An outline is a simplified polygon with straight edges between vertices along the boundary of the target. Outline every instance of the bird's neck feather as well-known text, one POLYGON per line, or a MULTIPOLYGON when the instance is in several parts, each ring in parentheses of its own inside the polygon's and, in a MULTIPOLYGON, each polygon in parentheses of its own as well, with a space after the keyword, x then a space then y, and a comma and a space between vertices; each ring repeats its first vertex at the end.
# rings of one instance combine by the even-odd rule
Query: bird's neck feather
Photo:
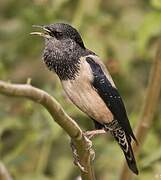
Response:
POLYGON ((80 67, 80 57, 89 55, 90 54, 94 54, 94 53, 86 49, 79 47, 81 46, 77 46, 73 49, 62 49, 64 50, 54 49, 54 50, 47 48, 44 51, 43 58, 49 70, 53 71, 58 75, 61 80, 74 80, 77 75, 78 75, 80 67))

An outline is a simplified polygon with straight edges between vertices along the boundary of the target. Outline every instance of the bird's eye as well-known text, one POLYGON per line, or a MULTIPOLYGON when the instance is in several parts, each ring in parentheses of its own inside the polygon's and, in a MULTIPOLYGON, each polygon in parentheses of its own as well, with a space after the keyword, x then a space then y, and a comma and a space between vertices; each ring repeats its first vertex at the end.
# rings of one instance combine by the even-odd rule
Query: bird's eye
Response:
POLYGON ((64 33, 60 32, 56 31, 55 33, 54 31, 54 36, 57 38, 61 38, 63 34, 64 33))

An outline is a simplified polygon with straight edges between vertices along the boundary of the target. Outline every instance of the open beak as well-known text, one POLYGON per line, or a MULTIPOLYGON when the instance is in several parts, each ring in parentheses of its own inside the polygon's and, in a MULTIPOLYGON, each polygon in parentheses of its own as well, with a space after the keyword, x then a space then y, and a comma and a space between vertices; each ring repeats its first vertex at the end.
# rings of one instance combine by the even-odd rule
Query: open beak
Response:
POLYGON ((33 25, 32 27, 40 28, 44 30, 44 32, 32 32, 29 34, 33 35, 37 35, 41 36, 45 38, 49 38, 48 39, 52 37, 53 36, 50 36, 49 32, 50 34, 50 30, 49 30, 43 26, 41 25, 33 25))

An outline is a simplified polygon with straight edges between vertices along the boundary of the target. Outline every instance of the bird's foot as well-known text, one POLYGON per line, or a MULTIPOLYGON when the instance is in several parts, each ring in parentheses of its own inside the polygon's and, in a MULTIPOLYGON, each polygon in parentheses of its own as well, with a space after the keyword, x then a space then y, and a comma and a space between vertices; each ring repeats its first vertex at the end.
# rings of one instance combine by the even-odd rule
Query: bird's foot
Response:
MULTIPOLYGON (((91 160, 93 161, 95 158, 95 153, 93 149, 92 148, 92 142, 84 133, 86 140, 87 143, 86 150, 89 151, 91 160)), ((86 132, 87 132, 87 131, 86 130, 86 132)), ((89 131, 88 130, 88 132, 89 132, 89 131)))
POLYGON ((88 131, 84 132, 84 135, 89 139, 90 139, 97 135, 101 134, 105 134, 107 132, 103 129, 100 129, 96 130, 88 131))

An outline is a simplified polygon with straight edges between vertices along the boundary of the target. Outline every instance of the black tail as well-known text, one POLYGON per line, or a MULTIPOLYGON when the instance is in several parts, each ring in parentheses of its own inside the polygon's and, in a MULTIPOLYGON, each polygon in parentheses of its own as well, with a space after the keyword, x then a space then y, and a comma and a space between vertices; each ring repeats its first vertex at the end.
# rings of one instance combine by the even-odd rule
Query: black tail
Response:
POLYGON ((131 145, 131 137, 125 133, 125 132, 122 127, 120 127, 117 121, 118 120, 113 120, 113 121, 107 124, 105 124, 105 128, 110 131, 112 135, 118 143, 121 148, 122 149, 126 159, 127 163, 129 167, 134 173, 138 175, 138 171, 135 159, 131 145))
POLYGON ((124 154, 128 165, 131 170, 136 174, 138 175, 138 171, 135 159, 131 145, 131 138, 127 135, 126 134, 122 128, 118 128, 120 129, 117 129, 113 131, 111 131, 111 133, 113 136, 117 141, 119 145, 123 151, 124 154))

